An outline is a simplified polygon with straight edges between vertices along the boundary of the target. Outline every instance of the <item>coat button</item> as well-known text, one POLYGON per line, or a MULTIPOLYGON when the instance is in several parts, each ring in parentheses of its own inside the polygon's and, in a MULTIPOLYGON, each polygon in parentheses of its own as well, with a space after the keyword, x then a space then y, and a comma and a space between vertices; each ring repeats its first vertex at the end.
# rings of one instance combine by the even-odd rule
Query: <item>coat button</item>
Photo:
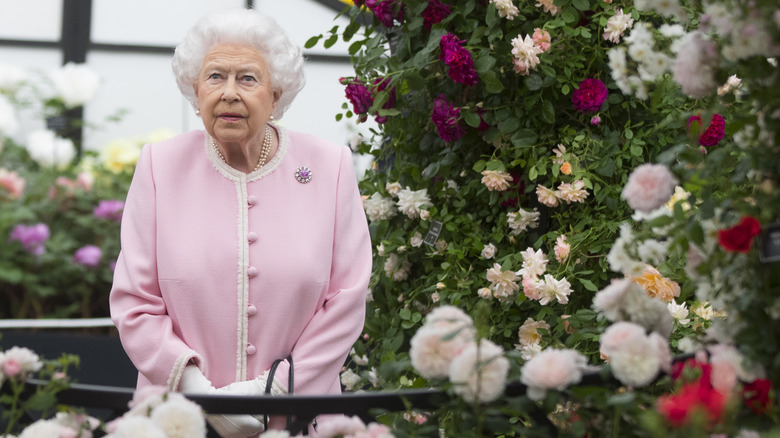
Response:
POLYGON ((255 242, 258 238, 258 237, 257 233, 253 232, 249 232, 247 236, 249 244, 255 242))
POLYGON ((249 316, 253 316, 257 314, 257 310, 256 306, 250 304, 247 308, 247 313, 249 316))
POLYGON ((250 266, 247 270, 247 274, 249 278, 255 277, 258 273, 258 270, 254 266, 250 266))
POLYGON ((257 202, 257 197, 254 195, 249 195, 247 199, 247 203, 250 207, 255 205, 257 202))
POLYGON ((254 345, 250 344, 249 344, 246 349, 246 353, 249 355, 254 355, 256 352, 256 348, 254 345))

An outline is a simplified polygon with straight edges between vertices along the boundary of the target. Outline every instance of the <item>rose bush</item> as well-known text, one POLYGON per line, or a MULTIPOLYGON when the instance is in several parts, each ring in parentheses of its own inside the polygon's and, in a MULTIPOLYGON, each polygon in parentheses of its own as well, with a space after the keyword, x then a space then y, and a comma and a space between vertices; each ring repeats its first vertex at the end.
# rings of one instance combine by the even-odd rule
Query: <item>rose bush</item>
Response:
MULTIPOLYGON (((607 431, 613 436, 667 436, 673 434, 740 433, 737 423, 766 431, 775 423, 771 416, 753 417, 738 405, 739 394, 762 380, 738 377, 731 386, 714 385, 724 402, 721 409, 708 385, 697 385, 697 396, 711 407, 707 422, 675 422, 666 407, 698 403, 676 380, 666 377, 675 356, 705 348, 708 343, 739 347, 747 362, 763 364, 769 381, 777 383, 776 346, 759 341, 758 332, 776 333, 777 273, 761 268, 752 240, 765 228, 736 223, 746 215, 764 224, 778 221, 776 131, 778 112, 777 64, 779 13, 772 2, 759 0, 746 5, 728 0, 703 2, 562 0, 530 2, 502 0, 453 2, 410 0, 368 3, 344 10, 351 24, 311 38, 306 46, 347 41, 355 72, 348 81, 369 84, 381 77, 390 86, 365 88, 373 103, 360 110, 349 93, 338 119, 382 117, 379 127, 355 149, 374 158, 374 165, 361 183, 376 252, 365 334, 355 347, 350 378, 360 374, 366 387, 389 389, 438 385, 457 395, 460 388, 443 374, 444 361, 458 358, 454 334, 434 333, 426 321, 431 310, 452 305, 473 316, 476 343, 485 338, 504 350, 509 362, 508 382, 535 382, 534 399, 505 395, 491 402, 456 398, 428 416, 424 425, 388 416, 396 430, 426 436, 442 429, 457 436, 530 435, 551 420, 559 431, 576 436, 607 431), (585 365, 573 354, 558 374, 523 374, 523 368, 548 351, 574 351, 613 379, 580 388, 576 371, 585 365), (632 326, 635 334, 618 343, 618 328, 632 326), (422 344, 432 355, 419 359, 422 344), (409 192, 419 200, 411 210, 409 192)), ((737 369, 732 363, 715 374, 718 380, 737 369)))

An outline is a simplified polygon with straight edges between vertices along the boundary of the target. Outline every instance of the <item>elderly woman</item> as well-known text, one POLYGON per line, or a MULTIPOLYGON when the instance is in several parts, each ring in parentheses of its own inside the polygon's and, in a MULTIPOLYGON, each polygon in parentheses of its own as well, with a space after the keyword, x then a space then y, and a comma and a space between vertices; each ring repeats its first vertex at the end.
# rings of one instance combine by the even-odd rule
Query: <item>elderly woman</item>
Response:
MULTIPOLYGON (((340 394, 339 371, 363 327, 365 296, 372 263, 370 240, 349 149, 271 123, 283 115, 304 83, 302 50, 291 43, 276 22, 251 10, 233 10, 200 19, 176 48, 172 64, 179 88, 203 120, 205 131, 197 130, 143 148, 127 198, 121 233, 122 250, 118 259, 110 298, 111 312, 127 354, 139 371, 138 388, 154 384, 193 393, 262 394, 270 367, 275 360, 292 356, 295 394, 340 394)), ((208 421, 222 436, 249 436, 264 430, 261 422, 252 416, 207 416, 208 421)), ((272 380, 275 395, 287 392, 288 361, 283 361, 272 380)))

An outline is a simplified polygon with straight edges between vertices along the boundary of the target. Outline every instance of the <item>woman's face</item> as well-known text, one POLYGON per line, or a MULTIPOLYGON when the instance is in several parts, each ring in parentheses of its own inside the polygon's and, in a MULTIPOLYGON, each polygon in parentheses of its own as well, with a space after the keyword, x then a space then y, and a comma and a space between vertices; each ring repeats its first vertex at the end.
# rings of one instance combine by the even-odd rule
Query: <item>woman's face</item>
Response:
POLYGON ((265 61, 258 51, 250 46, 234 44, 220 44, 211 49, 205 56, 195 89, 199 111, 207 132, 222 144, 239 142, 243 145, 252 142, 262 142, 265 125, 274 111, 279 95, 273 91, 269 72, 265 61))

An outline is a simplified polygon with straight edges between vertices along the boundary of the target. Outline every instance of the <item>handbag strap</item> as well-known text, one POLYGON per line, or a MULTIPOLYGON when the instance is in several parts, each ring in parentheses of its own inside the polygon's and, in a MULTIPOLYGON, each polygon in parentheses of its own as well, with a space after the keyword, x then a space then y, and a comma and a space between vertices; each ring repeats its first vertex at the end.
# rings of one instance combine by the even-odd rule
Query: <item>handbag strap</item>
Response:
MULTIPOLYGON (((294 368, 292 355, 290 353, 285 359, 277 359, 273 362, 268 374, 265 390, 265 394, 270 395, 275 374, 279 364, 285 360, 289 361, 288 384, 288 394, 293 395, 294 375, 294 368)), ((292 417, 288 414, 286 422, 286 427, 289 428, 292 423, 292 417)), ((265 430, 268 430, 268 416, 264 414, 264 422, 265 430)))

